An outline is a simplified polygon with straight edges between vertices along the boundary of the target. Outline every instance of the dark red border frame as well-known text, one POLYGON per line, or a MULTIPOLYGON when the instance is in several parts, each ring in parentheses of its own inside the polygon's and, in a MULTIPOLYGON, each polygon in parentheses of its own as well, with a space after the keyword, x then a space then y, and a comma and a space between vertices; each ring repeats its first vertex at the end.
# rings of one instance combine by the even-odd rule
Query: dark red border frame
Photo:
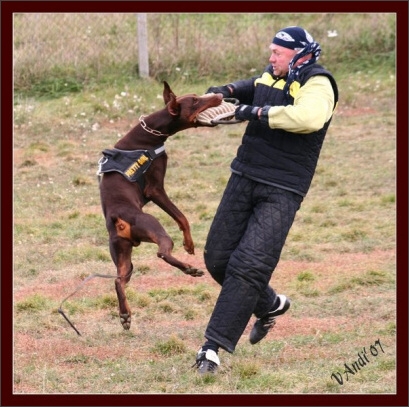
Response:
POLYGON ((65 1, 1 1, 1 81, 2 85, 1 100, 1 195, 1 265, 2 269, 1 278, 1 406, 72 406, 77 405, 100 406, 195 406, 234 406, 268 406, 272 405, 295 406, 340 406, 344 405, 367 406, 408 406, 408 257, 408 61, 408 1, 288 1, 283 2, 271 1, 65 1), (397 350, 397 393, 393 395, 320 394, 290 395, 271 394, 267 395, 226 394, 180 395, 166 394, 156 395, 13 395, 12 390, 12 278, 12 235, 13 229, 12 194, 13 105, 12 98, 12 14, 18 12, 188 12, 230 12, 234 13, 273 12, 291 12, 295 10, 299 13, 324 12, 345 12, 349 13, 366 12, 392 12, 397 14, 397 113, 398 117, 397 154, 397 245, 398 273, 397 298, 399 305, 397 321, 398 327, 397 350))

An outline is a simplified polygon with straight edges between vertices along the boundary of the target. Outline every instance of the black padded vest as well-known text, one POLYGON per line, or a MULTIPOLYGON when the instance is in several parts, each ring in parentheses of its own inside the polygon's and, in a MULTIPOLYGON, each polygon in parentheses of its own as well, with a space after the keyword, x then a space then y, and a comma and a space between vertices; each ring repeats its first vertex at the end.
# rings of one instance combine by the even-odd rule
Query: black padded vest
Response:
MULTIPOLYGON (((314 174, 324 139, 331 119, 318 131, 307 134, 297 134, 278 129, 271 129, 268 124, 259 120, 251 121, 248 124, 236 157, 231 164, 232 171, 264 183, 277 186, 294 192, 303 196, 307 194, 314 174)), ((234 89, 233 96, 240 98, 240 103, 246 103, 261 107, 267 105, 275 106, 293 104, 293 96, 288 101, 281 87, 273 87, 280 80, 273 77, 271 67, 268 66, 263 75, 263 80, 257 79, 239 81, 232 84, 234 89), (249 100, 250 93, 254 99, 249 100)), ((301 71, 297 81, 301 88, 309 78, 315 75, 326 75, 330 80, 334 91, 336 107, 338 99, 338 91, 336 83, 332 75, 320 65, 314 64, 307 67, 301 71)))

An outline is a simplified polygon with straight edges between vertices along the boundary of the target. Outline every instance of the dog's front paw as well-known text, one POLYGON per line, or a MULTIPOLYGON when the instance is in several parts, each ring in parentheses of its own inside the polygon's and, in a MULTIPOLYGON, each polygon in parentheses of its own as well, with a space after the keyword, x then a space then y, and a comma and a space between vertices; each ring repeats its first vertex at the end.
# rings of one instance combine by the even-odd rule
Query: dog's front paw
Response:
POLYGON ((204 275, 204 271, 191 267, 190 267, 186 269, 185 273, 192 276, 193 277, 200 277, 204 275))
POLYGON ((194 255, 195 254, 194 250, 194 246, 193 242, 192 242, 188 244, 185 242, 183 242, 183 246, 185 250, 188 254, 194 255))

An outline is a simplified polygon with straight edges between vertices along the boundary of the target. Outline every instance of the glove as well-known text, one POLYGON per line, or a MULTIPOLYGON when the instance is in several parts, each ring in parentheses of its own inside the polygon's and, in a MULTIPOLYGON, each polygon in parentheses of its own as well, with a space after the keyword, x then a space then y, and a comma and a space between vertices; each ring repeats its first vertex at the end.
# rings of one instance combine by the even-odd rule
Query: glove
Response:
POLYGON ((249 120, 247 121, 254 120, 258 120, 258 112, 260 108, 261 107, 255 106, 251 106, 242 104, 237 107, 235 111, 235 118, 238 120, 243 120, 241 121, 249 120))
POLYGON ((231 95, 230 89, 229 89, 227 85, 219 87, 211 87, 205 92, 208 93, 222 93, 225 98, 229 98, 231 95))

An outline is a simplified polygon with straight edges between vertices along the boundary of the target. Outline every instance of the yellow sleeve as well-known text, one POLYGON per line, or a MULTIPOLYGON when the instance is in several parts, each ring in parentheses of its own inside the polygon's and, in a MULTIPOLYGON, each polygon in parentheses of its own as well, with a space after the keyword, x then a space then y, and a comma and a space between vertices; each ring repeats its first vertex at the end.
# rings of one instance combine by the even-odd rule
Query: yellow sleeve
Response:
POLYGON ((333 112, 334 104, 334 94, 329 78, 322 75, 317 75, 310 78, 299 90, 295 96, 293 105, 281 106, 272 106, 268 111, 268 123, 270 128, 277 128, 296 133, 307 134, 321 129, 330 118, 333 112))

